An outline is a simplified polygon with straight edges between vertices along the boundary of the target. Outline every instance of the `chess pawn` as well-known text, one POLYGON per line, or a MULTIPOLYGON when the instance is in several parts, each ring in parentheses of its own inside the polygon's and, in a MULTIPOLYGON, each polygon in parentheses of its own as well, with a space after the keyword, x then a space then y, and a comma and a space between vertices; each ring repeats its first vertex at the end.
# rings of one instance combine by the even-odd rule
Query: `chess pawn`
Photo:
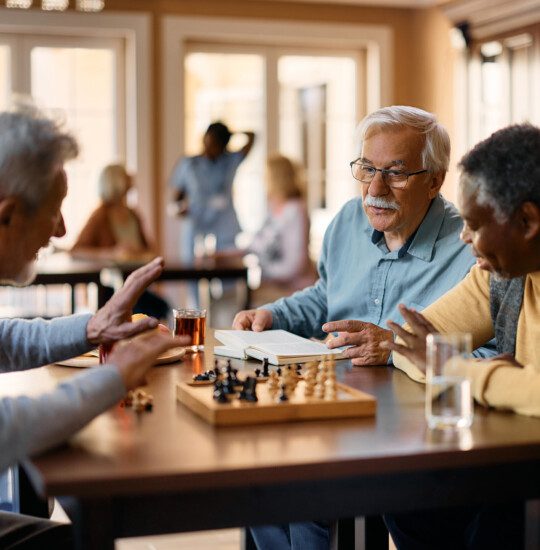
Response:
POLYGON ((295 391, 297 385, 300 378, 300 377, 298 373, 298 369, 299 365, 295 364, 291 365, 291 378, 292 384, 291 382, 292 387, 292 391, 295 391))
POLYGON ((271 371, 267 383, 268 390, 270 394, 274 394, 278 391, 279 385, 279 378, 276 372, 275 371, 271 371))
POLYGON ((287 387, 285 383, 282 383, 281 386, 281 391, 279 396, 277 399, 278 402, 285 402, 289 400, 289 398, 287 392, 287 387))
POLYGON ((286 386, 287 393, 288 395, 294 392, 295 386, 294 372, 290 365, 285 369, 285 370, 283 374, 283 382, 286 386))
POLYGON ((263 360, 262 367, 263 367, 262 374, 263 377, 269 377, 270 373, 269 372, 269 362, 268 358, 264 358, 263 360))
POLYGON ((307 397, 312 397, 314 393, 316 382, 315 376, 309 376, 309 375, 305 378, 304 385, 304 396, 307 397))
POLYGON ((325 396, 324 396, 326 400, 336 400, 337 390, 335 373, 329 375, 325 382, 325 396))
POLYGON ((325 394, 326 369, 326 366, 322 361, 319 365, 316 380, 315 393, 315 397, 322 399, 324 398, 325 394))

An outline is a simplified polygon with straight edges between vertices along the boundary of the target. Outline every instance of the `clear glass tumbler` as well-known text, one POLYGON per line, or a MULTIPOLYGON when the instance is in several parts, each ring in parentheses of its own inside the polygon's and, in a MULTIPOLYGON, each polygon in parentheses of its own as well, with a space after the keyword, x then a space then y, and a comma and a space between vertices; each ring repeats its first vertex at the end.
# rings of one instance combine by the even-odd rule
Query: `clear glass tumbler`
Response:
POLYGON ((426 387, 426 419, 430 428, 462 428, 471 426, 473 418, 473 402, 470 381, 458 372, 457 366, 461 360, 471 356, 472 338, 469 333, 451 333, 449 334, 430 334, 427 338, 426 387))

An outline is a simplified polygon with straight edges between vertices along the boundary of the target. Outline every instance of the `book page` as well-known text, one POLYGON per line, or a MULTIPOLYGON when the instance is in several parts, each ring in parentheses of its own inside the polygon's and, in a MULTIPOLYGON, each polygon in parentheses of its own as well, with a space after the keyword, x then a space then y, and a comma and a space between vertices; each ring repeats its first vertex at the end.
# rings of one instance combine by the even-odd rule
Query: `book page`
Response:
POLYGON ((265 353, 271 354, 277 357, 311 356, 340 354, 343 350, 339 348, 331 350, 324 344, 304 339, 303 342, 270 343, 266 344, 259 344, 251 346, 251 348, 257 349, 265 353))
POLYGON ((259 332, 236 330, 215 330, 215 338, 222 342, 228 346, 234 346, 243 349, 247 347, 260 347, 267 344, 273 344, 284 345, 292 343, 312 343, 311 341, 286 331, 282 330, 270 330, 259 332))

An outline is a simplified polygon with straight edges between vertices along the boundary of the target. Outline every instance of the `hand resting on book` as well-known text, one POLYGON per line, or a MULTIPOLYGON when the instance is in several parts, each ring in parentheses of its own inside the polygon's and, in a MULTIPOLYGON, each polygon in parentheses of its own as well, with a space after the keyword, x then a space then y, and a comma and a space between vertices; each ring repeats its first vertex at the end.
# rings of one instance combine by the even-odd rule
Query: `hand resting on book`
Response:
POLYGON ((237 313, 233 321, 232 329, 239 330, 252 330, 256 332, 260 332, 271 328, 273 321, 272 312, 264 309, 252 309, 250 310, 244 310, 237 313))

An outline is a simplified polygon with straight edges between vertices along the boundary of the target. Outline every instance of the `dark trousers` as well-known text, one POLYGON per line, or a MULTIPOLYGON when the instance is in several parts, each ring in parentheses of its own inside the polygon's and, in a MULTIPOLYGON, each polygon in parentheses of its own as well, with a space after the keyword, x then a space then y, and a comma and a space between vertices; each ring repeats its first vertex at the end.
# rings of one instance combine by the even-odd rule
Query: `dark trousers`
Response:
POLYGON ((71 525, 67 524, 58 523, 45 519, 7 512, 0 512, 0 548, 3 550, 43 550, 47 549, 62 550, 72 550, 73 546, 73 541, 71 525))
POLYGON ((524 549, 525 523, 525 504, 521 503, 508 503, 489 506, 475 506, 448 508, 397 514, 385 514, 384 520, 398 550, 520 550, 524 549))

